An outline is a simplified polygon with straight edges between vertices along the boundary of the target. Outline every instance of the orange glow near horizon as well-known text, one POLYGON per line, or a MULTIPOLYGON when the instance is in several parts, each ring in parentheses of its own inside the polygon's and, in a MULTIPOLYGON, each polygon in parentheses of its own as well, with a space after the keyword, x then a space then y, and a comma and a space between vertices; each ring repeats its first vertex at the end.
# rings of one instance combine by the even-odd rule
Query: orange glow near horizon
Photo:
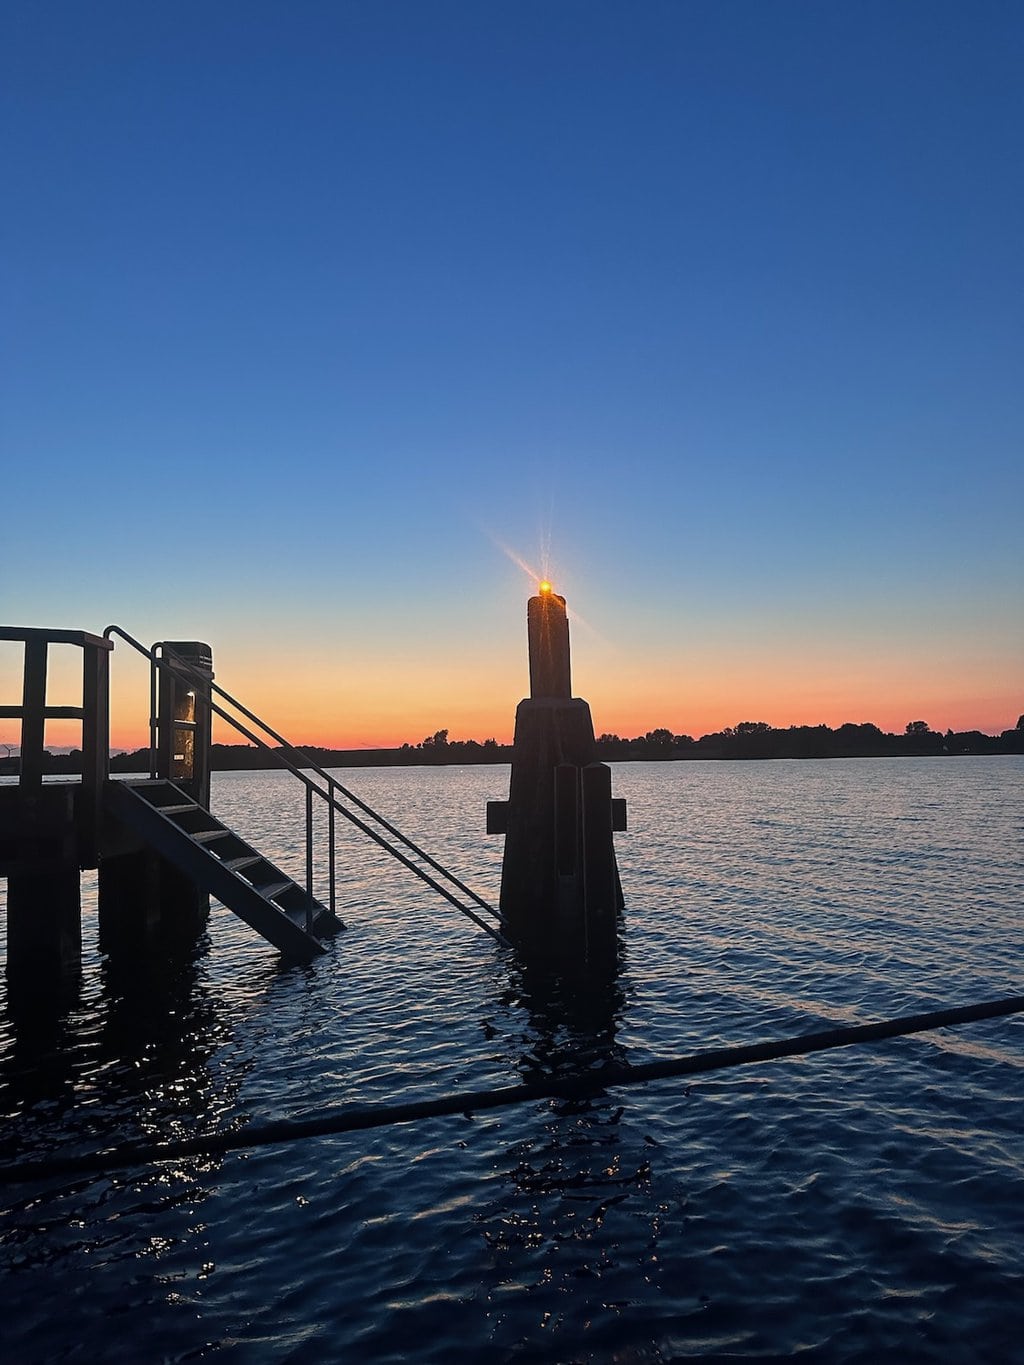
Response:
MULTIPOLYGON (((659 727, 697 738, 747 720, 761 720, 776 728, 825 724, 834 729, 847 722, 877 724, 883 731, 901 733, 910 719, 924 719, 934 731, 979 731, 995 735, 1014 727, 1013 698, 993 698, 978 702, 960 700, 945 706, 903 706, 886 713, 861 701, 848 705, 822 707, 812 712, 778 714, 775 707, 748 705, 725 710, 705 705, 638 713, 633 707, 592 702, 595 731, 632 739, 659 727)), ((276 728, 298 746, 344 749, 400 748, 405 742, 414 745, 440 729, 447 729, 452 740, 496 739, 499 744, 511 744, 515 707, 515 699, 466 714, 461 706, 436 707, 430 714, 418 708, 402 718, 369 713, 340 726, 335 717, 270 713, 276 728)), ((111 729, 112 749, 135 751, 149 746, 146 726, 114 724, 111 729)), ((46 739, 49 746, 80 746, 80 726, 67 722, 47 726, 46 739)), ((214 722, 213 743, 245 745, 249 741, 218 719, 214 722)), ((14 725, 0 737, 0 757, 7 748, 18 749, 20 734, 14 725)))
MULTIPOLYGON (((884 637, 759 639, 730 624, 729 631, 702 630, 694 637, 630 638, 632 618, 612 622, 612 643, 591 629, 573 631, 573 668, 577 694, 590 702, 596 731, 633 739, 659 727, 696 738, 745 721, 763 721, 774 727, 873 723, 886 732, 902 733, 909 721, 922 719, 934 730, 998 732, 1014 728, 1024 703, 1001 654, 955 646, 935 634, 911 645, 884 637)), ((416 637, 379 630, 349 654, 327 643, 319 655, 305 656, 301 642, 270 654, 248 639, 213 643, 218 681, 295 744, 340 749, 395 748, 447 729, 452 740, 511 741, 517 702, 529 692, 526 636, 519 619, 498 620, 485 608, 477 610, 471 631, 460 613, 449 614, 416 637)), ((146 662, 124 648, 113 655, 111 683, 111 744, 114 749, 135 750, 148 745, 149 671, 146 662)), ((49 705, 80 705, 81 655, 75 648, 53 647, 47 694, 49 705)), ((21 702, 22 647, 9 645, 0 650, 0 704, 21 702)), ((55 721, 47 723, 46 742, 55 748, 81 745, 81 722, 55 721)), ((20 721, 0 721, 0 758, 20 745, 20 721)), ((246 744, 244 737, 215 717, 214 741, 225 744, 246 744)), ((554 590, 548 576, 530 578, 530 590, 554 590)))
MULTIPOLYGON (((979 700, 957 700, 942 706, 891 705, 883 710, 862 700, 782 712, 775 705, 735 705, 728 709, 707 701, 640 712, 632 705, 597 697, 593 689, 589 690, 596 734, 611 733, 632 739, 660 727, 696 738, 748 720, 764 721, 774 728, 824 724, 834 729, 847 722, 876 724, 885 732, 901 733, 910 719, 922 719, 938 732, 976 730, 995 735, 1016 725, 1015 699, 999 697, 979 700)), ((516 698, 509 692, 507 701, 470 709, 452 704, 385 716, 374 710, 339 724, 336 718, 311 712, 284 714, 268 709, 276 728, 298 746, 343 749, 399 748, 404 742, 414 745, 440 729, 448 729, 450 740, 496 739, 499 744, 511 744, 516 698)), ((110 741, 114 749, 136 750, 148 746, 148 732, 143 726, 113 726, 110 741)), ((218 720, 214 727, 214 743, 247 744, 245 738, 218 720)), ((49 744, 80 744, 79 734, 69 726, 66 734, 46 728, 49 744)), ((20 737, 13 729, 2 739, 16 748, 20 737)))
MULTIPOLYGON (((981 678, 945 678, 941 684, 913 672, 899 677, 896 669, 870 680, 781 668, 756 678, 696 667, 683 671, 671 666, 639 672, 614 660, 577 659, 577 693, 590 701, 596 732, 633 738, 659 727, 696 738, 745 721, 763 721, 776 728, 824 724, 834 729, 847 722, 877 724, 883 731, 901 733, 909 721, 922 718, 934 730, 999 732, 1013 727, 1021 710, 1020 698, 1005 688, 986 686, 981 678)), ((339 667, 323 674, 300 677, 271 669, 224 681, 230 690, 296 745, 343 749, 396 748, 447 728, 451 740, 511 741, 517 702, 528 692, 525 641, 519 658, 447 661, 423 657, 412 669, 395 667, 391 661, 364 661, 357 677, 339 667)), ((135 749, 148 745, 147 696, 117 695, 113 698, 111 742, 114 748, 135 749)), ((213 741, 227 745, 248 742, 215 716, 213 741)), ((4 732, 0 739, 16 743, 18 736, 4 732)))
MULTIPOLYGON (((664 652, 654 658, 607 646, 599 637, 580 631, 573 640, 575 691, 590 702, 596 732, 635 737, 659 727, 696 738, 749 719, 776 727, 873 722, 885 731, 901 733, 909 721, 922 718, 933 730, 1000 732, 1014 727, 1024 703, 985 656, 972 656, 954 672, 935 658, 916 659, 894 652, 818 654, 739 651, 719 645, 713 654, 664 652)), ((380 645, 361 652, 358 669, 351 658, 322 656, 311 669, 292 670, 286 660, 225 650, 216 663, 218 680, 296 744, 346 749, 400 747, 447 728, 452 739, 511 742, 516 704, 528 691, 526 639, 515 624, 480 648, 445 654, 380 645)), ((149 682, 147 664, 120 650, 112 668, 111 745, 133 751, 148 745, 149 682)), ((56 650, 49 704, 77 705, 80 697, 80 661, 62 661, 56 650)), ((21 701, 21 649, 0 652, 3 702, 21 701)), ((80 722, 49 721, 46 742, 55 747, 80 746, 80 722)), ((20 722, 0 722, 0 745, 15 749, 20 745, 20 722)), ((245 738, 215 717, 214 742, 245 744, 245 738)))

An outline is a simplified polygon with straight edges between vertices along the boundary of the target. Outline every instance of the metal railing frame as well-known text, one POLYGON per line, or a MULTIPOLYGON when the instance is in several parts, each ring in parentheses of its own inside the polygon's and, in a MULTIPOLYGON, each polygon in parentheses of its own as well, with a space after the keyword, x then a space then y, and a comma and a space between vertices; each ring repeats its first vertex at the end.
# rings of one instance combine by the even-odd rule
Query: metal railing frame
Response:
POLYGON ((333 916, 336 904, 336 880, 335 863, 336 833, 335 814, 339 814, 501 944, 507 946, 505 935, 491 926, 443 885, 342 802, 349 802, 502 926, 504 918, 487 902, 373 808, 331 776, 308 753, 293 745, 225 689, 197 670, 164 642, 157 642, 150 650, 119 626, 110 624, 102 633, 107 640, 115 634, 151 662, 150 775, 155 777, 157 734, 157 671, 163 669, 203 689, 205 705, 249 741, 269 754, 303 784, 306 794, 306 888, 312 897, 314 845, 313 834, 313 796, 318 796, 328 808, 329 907, 333 916), (263 733, 254 731, 213 700, 214 694, 236 710, 263 733), (321 782, 309 776, 305 769, 312 771, 321 782))

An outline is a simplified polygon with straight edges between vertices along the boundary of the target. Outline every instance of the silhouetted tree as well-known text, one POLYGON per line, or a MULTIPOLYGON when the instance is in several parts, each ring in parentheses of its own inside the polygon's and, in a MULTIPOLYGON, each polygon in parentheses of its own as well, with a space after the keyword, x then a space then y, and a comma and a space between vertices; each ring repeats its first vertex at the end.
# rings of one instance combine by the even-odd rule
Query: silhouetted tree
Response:
POLYGON ((671 745, 673 737, 671 731, 666 728, 657 728, 657 729, 647 732, 644 738, 648 744, 663 745, 671 745))
POLYGON ((991 751, 994 743, 993 738, 978 731, 956 732, 948 730, 945 736, 944 745, 948 753, 965 754, 985 753, 991 751))

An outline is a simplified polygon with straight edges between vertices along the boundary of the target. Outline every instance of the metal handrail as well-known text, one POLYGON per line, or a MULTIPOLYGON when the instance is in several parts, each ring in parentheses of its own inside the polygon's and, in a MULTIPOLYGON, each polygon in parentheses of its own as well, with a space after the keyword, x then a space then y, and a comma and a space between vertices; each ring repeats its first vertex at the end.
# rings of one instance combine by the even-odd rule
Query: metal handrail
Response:
MULTIPOLYGON (((180 669, 193 675, 191 680, 201 682, 222 697, 286 751, 298 759, 300 768, 308 767, 327 783, 329 791, 335 791, 361 810, 401 843, 499 922, 503 922, 503 917, 482 898, 389 821, 323 769, 308 752, 295 746, 220 686, 193 669, 186 659, 171 650, 180 669)), ((166 651, 169 647, 161 641, 159 646, 166 651)), ((275 752, 271 746, 263 743, 262 747, 275 752)), ((241 731, 241 727, 235 723, 235 728, 241 731)))
MULTIPOLYGON (((189 680, 210 688, 273 739, 292 758, 290 762, 279 756, 279 761, 329 804, 401 861, 422 876, 422 870, 417 868, 342 806, 335 796, 335 791, 356 806, 412 852, 499 922, 503 922, 502 916, 476 893, 390 822, 324 770, 309 753, 292 744, 224 689, 197 670, 172 648, 175 670, 189 680), (327 784, 326 793, 306 777, 303 770, 307 766, 327 784)), ((274 755, 279 752, 213 703, 209 701, 212 710, 230 723, 237 731, 274 755)), ((159 642, 165 658, 169 647, 165 642, 159 642)), ((434 881, 424 876, 430 885, 446 894, 434 881)), ((453 904, 465 910, 458 901, 452 899, 453 904)))
POLYGON ((153 703, 150 725, 151 741, 151 775, 154 775, 156 737, 155 670, 162 668, 219 696, 280 745, 277 749, 207 696, 205 704, 244 737, 270 754, 306 787, 307 795, 307 884, 312 885, 312 831, 311 796, 315 793, 327 804, 329 813, 329 898, 332 915, 335 910, 334 826, 333 815, 336 811, 500 943, 507 946, 507 940, 449 890, 343 804, 339 797, 348 800, 501 924, 504 920, 497 911, 376 811, 323 770, 309 754, 293 745, 224 689, 196 669, 162 641, 149 650, 121 627, 112 624, 103 631, 105 639, 116 634, 150 661, 152 668, 151 696, 153 703), (308 767, 327 785, 323 787, 302 770, 308 767), (161 656, 155 652, 158 647, 164 651, 161 656))

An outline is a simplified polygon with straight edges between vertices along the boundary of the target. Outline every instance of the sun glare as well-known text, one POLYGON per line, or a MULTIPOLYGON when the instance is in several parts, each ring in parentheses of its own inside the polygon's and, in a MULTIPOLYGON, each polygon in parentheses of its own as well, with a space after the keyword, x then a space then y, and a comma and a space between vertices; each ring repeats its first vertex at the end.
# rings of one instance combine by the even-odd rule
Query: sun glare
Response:
POLYGON ((545 553, 542 558, 540 566, 531 565, 516 551, 506 544, 492 532, 485 529, 485 533, 495 546, 515 565, 522 571, 525 577, 533 583, 547 581, 545 576, 550 567, 549 556, 545 553))

